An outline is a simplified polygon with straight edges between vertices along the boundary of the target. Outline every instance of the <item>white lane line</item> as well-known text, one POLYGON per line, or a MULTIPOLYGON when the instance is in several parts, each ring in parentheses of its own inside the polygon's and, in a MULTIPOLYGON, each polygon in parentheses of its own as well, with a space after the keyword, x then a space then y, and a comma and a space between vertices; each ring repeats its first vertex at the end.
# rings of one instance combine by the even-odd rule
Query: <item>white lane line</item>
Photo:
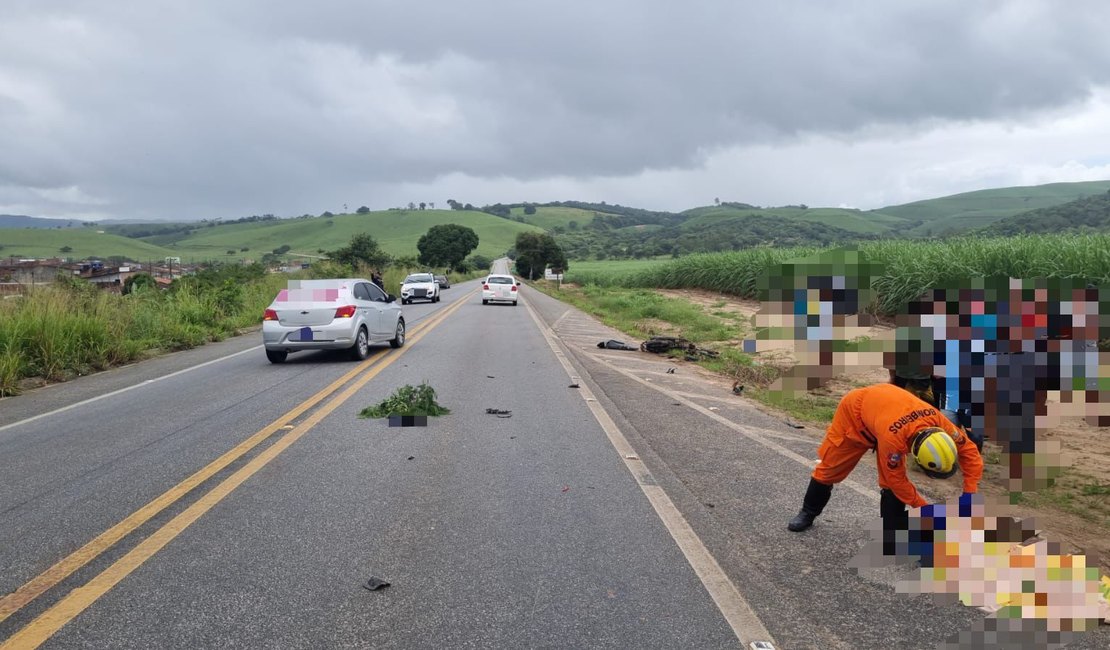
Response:
POLYGON ((78 402, 47 412, 6 425, 0 426, 0 431, 19 426, 103 399, 111 397, 167 379, 244 354, 255 351, 263 347, 261 344, 238 352, 193 366, 153 379, 146 380, 140 383, 78 402))
MULTIPOLYGON (((763 431, 742 426, 702 406, 678 393, 644 380, 627 371, 607 362, 600 355, 588 355, 593 359, 619 373, 643 385, 659 392, 709 417, 749 439, 773 450, 788 458, 796 461, 812 470, 816 463, 816 459, 803 456, 784 446, 767 439, 763 431)), ((875 491, 851 479, 845 479, 841 484, 878 503, 880 495, 875 491)))
POLYGON ((772 637, 749 604, 723 570, 678 509, 653 477, 650 471, 638 457, 634 449, 586 385, 580 383, 574 369, 560 347, 553 331, 542 322, 532 308, 526 304, 529 313, 561 365, 573 381, 580 384, 579 392, 613 446, 682 552, 738 639, 744 647, 759 641, 773 643, 772 637))

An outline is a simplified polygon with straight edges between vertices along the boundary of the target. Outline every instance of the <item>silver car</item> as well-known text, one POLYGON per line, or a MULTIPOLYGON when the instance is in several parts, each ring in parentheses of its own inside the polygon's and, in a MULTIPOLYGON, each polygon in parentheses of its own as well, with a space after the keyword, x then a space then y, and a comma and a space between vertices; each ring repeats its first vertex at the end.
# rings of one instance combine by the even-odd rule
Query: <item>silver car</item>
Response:
POLYGON ((354 360, 363 360, 369 356, 369 348, 372 343, 387 342, 394 348, 400 348, 405 342, 405 321, 395 296, 387 294, 367 279, 325 279, 290 281, 287 289, 281 291, 264 313, 262 332, 267 358, 273 363, 283 363, 290 352, 302 350, 324 350, 347 349, 354 360))

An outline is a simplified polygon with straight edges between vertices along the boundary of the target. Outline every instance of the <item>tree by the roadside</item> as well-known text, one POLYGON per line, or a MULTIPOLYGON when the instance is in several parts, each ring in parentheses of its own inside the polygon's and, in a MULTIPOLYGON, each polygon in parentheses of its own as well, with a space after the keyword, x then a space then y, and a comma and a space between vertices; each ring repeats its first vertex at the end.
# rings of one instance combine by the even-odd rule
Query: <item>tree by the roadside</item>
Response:
POLYGON ((390 260, 389 255, 382 251, 374 238, 367 233, 360 233, 353 236, 346 247, 328 253, 329 258, 339 263, 355 267, 362 264, 375 268, 387 266, 390 260))
POLYGON ((492 260, 485 256, 475 254, 470 256, 465 260, 465 264, 472 270, 479 271, 489 271, 492 265, 492 260))
POLYGON ((529 215, 534 215, 536 212, 536 206, 529 204, 524 206, 523 210, 524 214, 529 215))
POLYGON ((517 272, 531 280, 543 277, 544 269, 549 267, 567 270, 567 261, 565 253, 550 234, 526 232, 517 234, 514 250, 516 255, 515 260, 517 272))
POLYGON ((419 262, 424 265, 432 267, 442 267, 459 268, 462 262, 479 244, 479 237, 473 230, 467 227, 455 224, 445 224, 431 227, 419 240, 417 246, 419 253, 419 262))
POLYGON ((150 273, 142 272, 130 276, 125 279, 120 290, 122 295, 128 295, 132 293, 146 289, 151 289, 156 288, 157 284, 154 278, 150 273))
POLYGON ((370 213, 370 209, 366 206, 360 206, 356 211, 356 213, 361 215, 370 213))

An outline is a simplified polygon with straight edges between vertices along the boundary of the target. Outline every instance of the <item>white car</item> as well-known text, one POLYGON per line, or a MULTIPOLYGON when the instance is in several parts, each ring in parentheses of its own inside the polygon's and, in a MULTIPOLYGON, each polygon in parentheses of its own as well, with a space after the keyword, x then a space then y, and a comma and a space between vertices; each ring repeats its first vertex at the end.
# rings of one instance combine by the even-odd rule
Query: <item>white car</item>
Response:
POLYGON ((491 274, 484 280, 482 288, 482 304, 485 305, 493 301, 510 302, 516 307, 519 293, 517 288, 522 284, 511 275, 491 274))
POLYGON ((432 302, 439 302, 440 298, 440 288, 432 273, 415 273, 406 277, 401 286, 401 296, 402 304, 407 304, 416 299, 425 300, 432 302))
POLYGON ((325 279, 316 280, 290 281, 287 289, 282 290, 264 313, 262 332, 267 358, 273 363, 283 363, 289 353, 301 350, 348 349, 352 358, 362 360, 369 356, 369 347, 372 343, 387 342, 394 348, 400 348, 405 342, 405 322, 395 296, 389 295, 367 279, 325 279))

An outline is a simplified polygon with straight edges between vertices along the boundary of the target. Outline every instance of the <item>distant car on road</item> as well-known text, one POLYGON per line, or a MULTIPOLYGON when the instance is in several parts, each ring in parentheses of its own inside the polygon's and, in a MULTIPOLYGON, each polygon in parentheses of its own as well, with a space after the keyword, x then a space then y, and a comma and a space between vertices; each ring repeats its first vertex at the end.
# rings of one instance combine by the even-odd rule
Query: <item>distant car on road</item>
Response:
POLYGON ((520 282, 516 280, 514 276, 497 274, 491 274, 484 281, 482 287, 482 304, 485 305, 493 301, 510 302, 515 306, 517 305, 520 282))
POLYGON ((439 291, 439 286, 431 273, 415 273, 406 277, 401 286, 401 296, 402 304, 407 304, 416 299, 425 300, 432 302, 438 302, 440 298, 439 291))
POLYGON ((394 348, 400 348, 405 342, 405 321, 395 296, 387 294, 369 280, 348 278, 290 281, 288 288, 281 291, 264 313, 262 333, 267 358, 273 363, 284 363, 289 353, 304 350, 324 350, 347 349, 354 360, 363 360, 369 356, 369 348, 372 343, 387 342, 394 348))
POLYGON ((447 289, 451 287, 449 280, 446 275, 434 275, 434 278, 440 289, 447 289))

